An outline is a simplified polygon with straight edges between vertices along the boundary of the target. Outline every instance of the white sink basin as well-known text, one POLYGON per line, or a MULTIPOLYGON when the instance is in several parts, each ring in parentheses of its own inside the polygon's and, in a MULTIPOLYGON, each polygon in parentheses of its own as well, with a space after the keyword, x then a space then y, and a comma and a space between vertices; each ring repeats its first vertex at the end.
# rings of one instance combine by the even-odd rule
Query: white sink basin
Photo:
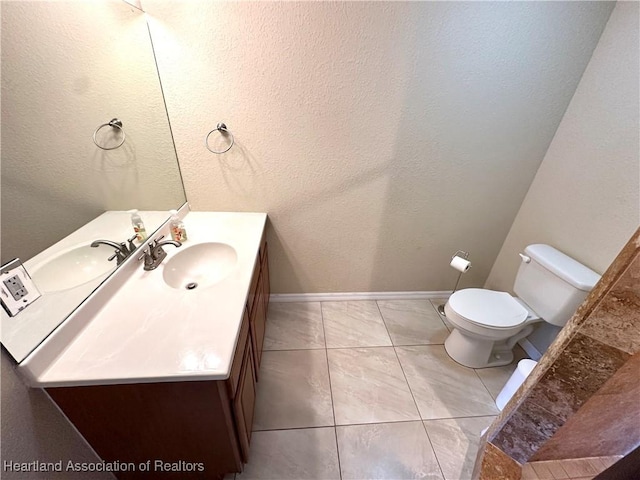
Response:
POLYGON ((237 264, 237 253, 233 247, 224 243, 208 242, 186 247, 178 252, 164 265, 163 274, 164 281, 170 286, 177 289, 191 289, 211 286, 222 281, 233 271, 237 264))
POLYGON ((103 248, 93 248, 88 245, 83 245, 71 249, 57 255, 34 267, 30 274, 38 289, 43 293, 51 293, 76 287, 93 280, 115 269, 117 263, 108 261, 113 252, 103 248))

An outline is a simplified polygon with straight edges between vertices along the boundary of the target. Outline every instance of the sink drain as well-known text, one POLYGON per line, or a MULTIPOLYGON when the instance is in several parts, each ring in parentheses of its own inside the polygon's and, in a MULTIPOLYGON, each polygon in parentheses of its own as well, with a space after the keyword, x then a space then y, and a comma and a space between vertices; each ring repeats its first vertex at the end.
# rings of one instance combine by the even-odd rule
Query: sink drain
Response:
POLYGON ((195 282, 191 282, 187 284, 185 288, 189 290, 193 290, 194 289, 199 285, 195 282))

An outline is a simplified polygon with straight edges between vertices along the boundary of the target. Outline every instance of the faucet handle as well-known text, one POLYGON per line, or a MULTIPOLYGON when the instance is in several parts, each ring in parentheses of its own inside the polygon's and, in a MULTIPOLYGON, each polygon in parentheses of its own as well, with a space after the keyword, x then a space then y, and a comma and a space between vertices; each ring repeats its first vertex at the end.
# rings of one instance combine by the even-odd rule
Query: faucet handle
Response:
POLYGON ((108 261, 113 261, 111 260, 116 259, 117 266, 118 265, 119 265, 128 257, 120 250, 116 250, 112 256, 108 258, 108 261))
POLYGON ((135 236, 134 234, 131 238, 127 239, 128 245, 128 252, 131 253, 137 248, 135 244, 133 242, 137 237, 137 233, 135 236))
POLYGON ((148 256, 149 256, 149 253, 145 247, 142 251, 142 255, 141 255, 138 257, 138 261, 142 260, 148 256))
POLYGON ((155 239, 154 240, 155 245, 159 245, 158 244, 165 236, 166 235, 162 235, 160 236, 155 239))
POLYGON ((146 248, 142 250, 142 255, 138 257, 138 261, 145 259, 144 260, 144 269, 147 270, 155 263, 155 261, 152 255, 152 248, 150 245, 148 250, 148 252, 146 248))

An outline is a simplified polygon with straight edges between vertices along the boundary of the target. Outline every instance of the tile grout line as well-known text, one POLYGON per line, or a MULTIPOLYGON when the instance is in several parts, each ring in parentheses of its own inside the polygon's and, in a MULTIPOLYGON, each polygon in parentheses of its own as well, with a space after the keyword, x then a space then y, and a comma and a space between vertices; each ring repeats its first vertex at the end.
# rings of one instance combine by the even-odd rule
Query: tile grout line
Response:
MULTIPOLYGON (((497 396, 495 399, 493 395, 489 389, 485 384, 480 375, 478 374, 477 369, 471 368, 476 376, 480 381, 480 382, 483 386, 489 395, 493 400, 494 404, 500 413, 500 409, 498 409, 496 402, 496 401, 497 396)), ((498 367, 493 367, 496 368, 500 368, 498 367)))
MULTIPOLYGON (((302 348, 274 349, 266 349, 262 352, 281 352, 298 351, 321 350, 342 350, 365 349, 383 348, 402 347, 426 347, 443 346, 443 343, 418 343, 416 344, 409 344, 387 345, 364 345, 344 347, 324 347, 302 348)), ((495 368, 500 368, 498 367, 492 367, 495 368)))
POLYGON ((339 446, 337 434, 337 425, 335 412, 334 401, 332 390, 331 379, 330 367, 329 363, 328 354, 326 331, 324 323, 324 314, 322 306, 322 302, 320 302, 321 323, 322 325, 325 348, 325 354, 329 384, 330 393, 332 410, 333 416, 333 424, 334 432, 336 449, 340 479, 342 480, 342 469, 341 465, 340 456, 339 446))
MULTIPOLYGON (((441 465, 436 453, 432 442, 429 436, 421 413, 407 377, 401 362, 397 353, 396 346, 392 345, 395 356, 403 374, 406 383, 415 405, 421 424, 429 442, 430 447, 439 469, 442 479, 445 479, 444 473, 441 465)), ((388 334, 391 337, 383 315, 377 300, 375 302, 388 334)), ((391 343, 393 344, 393 338, 391 343)))
POLYGON ((442 477, 444 480, 448 480, 445 476, 437 454, 433 445, 433 442, 429 434, 424 420, 421 421, 421 422, 426 435, 428 439, 432 449, 434 453, 435 458, 441 473, 442 477))
POLYGON ((300 347, 302 348, 297 348, 275 349, 264 349, 263 352, 279 352, 298 351, 321 350, 327 350, 327 348, 325 347, 318 347, 304 348, 300 347))
MULTIPOLYGON (((480 381, 485 388, 488 392, 491 397, 495 403, 497 399, 497 395, 494 397, 493 393, 490 391, 488 387, 483 380, 481 376, 477 373, 476 369, 473 369, 476 374, 480 380, 480 381)), ((499 367, 494 367, 497 368, 501 368, 499 367)), ((496 406, 497 408, 497 403, 496 406)))
POLYGON ((448 323, 443 320, 442 316, 438 310, 436 304, 435 306, 432 300, 433 299, 429 299, 429 303, 430 303, 432 307, 435 311, 440 321, 441 321, 448 333, 451 333, 451 330, 447 324, 448 323))
MULTIPOLYGON (((474 416, 446 417, 442 417, 425 419, 411 420, 390 420, 371 422, 361 423, 335 424, 336 427, 340 426, 344 427, 353 426, 358 426, 381 425, 395 423, 429 422, 434 421, 440 421, 481 418, 490 417, 494 418, 498 415, 485 414, 474 416)), ((315 426, 290 427, 284 428, 274 428, 258 430, 253 430, 253 432, 262 432, 279 431, 296 430, 322 428, 330 428, 335 425, 315 425, 315 426)))

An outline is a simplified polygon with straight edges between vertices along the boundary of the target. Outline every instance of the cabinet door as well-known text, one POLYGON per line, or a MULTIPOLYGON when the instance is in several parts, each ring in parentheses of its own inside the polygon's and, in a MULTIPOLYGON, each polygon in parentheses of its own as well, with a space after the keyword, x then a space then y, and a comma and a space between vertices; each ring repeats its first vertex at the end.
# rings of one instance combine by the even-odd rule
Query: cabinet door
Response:
POLYGON ((261 266, 261 260, 258 254, 255 264, 252 278, 246 306, 250 317, 252 317, 253 313, 253 308, 255 304, 255 299, 260 296, 259 285, 260 274, 261 266))
POLYGON ((255 379, 252 347, 251 342, 247 342, 240 381, 235 399, 233 401, 234 414, 238 431, 238 435, 244 463, 248 461, 250 441, 252 428, 255 400, 256 393, 255 386, 255 379))
MULTIPOLYGON (((253 313, 251 319, 252 333, 255 361, 255 369, 257 374, 260 365, 266 326, 266 318, 265 305, 262 293, 256 296, 256 297, 253 309, 253 313)), ((258 286, 259 292, 262 292, 262 278, 261 278, 258 286)))
POLYGON ((232 364, 229 378, 226 383, 229 392, 230 398, 235 398, 242 372, 244 357, 246 348, 246 344, 252 342, 249 336, 250 324, 247 309, 245 308, 238 341, 232 364))
POLYGON ((269 268, 268 262, 267 247, 266 242, 263 247, 264 253, 262 257, 261 275, 262 279, 262 291, 264 304, 265 314, 266 316, 268 313, 268 306, 270 294, 269 268))

